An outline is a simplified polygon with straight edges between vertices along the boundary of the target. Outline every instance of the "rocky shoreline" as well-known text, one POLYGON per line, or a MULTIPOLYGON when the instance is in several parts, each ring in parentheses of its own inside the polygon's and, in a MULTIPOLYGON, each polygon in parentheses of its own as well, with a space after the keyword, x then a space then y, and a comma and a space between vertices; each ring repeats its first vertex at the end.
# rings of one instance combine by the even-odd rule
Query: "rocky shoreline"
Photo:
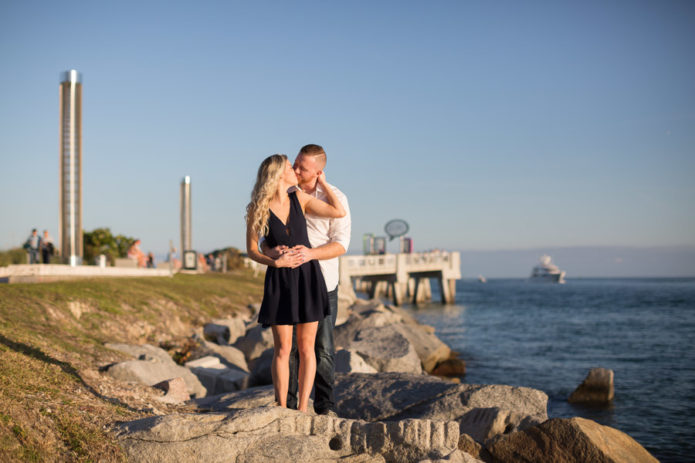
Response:
POLYGON ((433 328, 420 324, 404 310, 372 301, 341 298, 336 330, 336 396, 338 417, 305 414, 275 406, 271 384, 272 334, 253 322, 257 305, 238 317, 211 321, 191 337, 185 348, 172 357, 164 348, 148 345, 106 344, 129 357, 126 361, 102 366, 99 371, 113 379, 151 387, 153 398, 164 406, 156 416, 115 424, 112 429, 130 461, 304 461, 387 462, 440 461, 461 462, 574 461, 657 461, 639 444, 621 431, 584 419, 547 419, 547 395, 540 390, 502 385, 462 385, 459 379, 466 367, 434 333, 433 328))

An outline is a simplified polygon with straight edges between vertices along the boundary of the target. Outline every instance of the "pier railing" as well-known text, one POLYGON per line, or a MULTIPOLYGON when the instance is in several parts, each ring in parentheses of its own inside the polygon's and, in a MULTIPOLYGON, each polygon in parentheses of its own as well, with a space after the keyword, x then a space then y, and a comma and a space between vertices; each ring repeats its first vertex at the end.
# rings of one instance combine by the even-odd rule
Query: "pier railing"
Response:
POLYGON ((379 286, 387 286, 389 292, 392 296, 395 304, 400 304, 406 296, 415 302, 421 299, 420 290, 426 291, 425 284, 429 289, 429 278, 438 279, 441 288, 442 302, 447 303, 452 303, 455 296, 455 281, 461 278, 460 269, 460 253, 454 252, 435 251, 423 253, 347 256, 340 257, 340 276, 341 284, 353 286, 358 283, 367 283, 368 291, 373 298, 376 294, 379 286))

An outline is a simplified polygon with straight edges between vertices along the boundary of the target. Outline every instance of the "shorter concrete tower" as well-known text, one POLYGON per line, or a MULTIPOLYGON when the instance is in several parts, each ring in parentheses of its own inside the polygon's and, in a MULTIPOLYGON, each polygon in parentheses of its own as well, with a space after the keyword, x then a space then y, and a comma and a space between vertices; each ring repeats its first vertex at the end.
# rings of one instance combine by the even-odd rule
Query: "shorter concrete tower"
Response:
POLYGON ((190 176, 185 176, 182 180, 180 190, 180 201, 181 223, 181 241, 180 256, 183 258, 185 251, 192 250, 192 217, 191 194, 191 180, 190 176))

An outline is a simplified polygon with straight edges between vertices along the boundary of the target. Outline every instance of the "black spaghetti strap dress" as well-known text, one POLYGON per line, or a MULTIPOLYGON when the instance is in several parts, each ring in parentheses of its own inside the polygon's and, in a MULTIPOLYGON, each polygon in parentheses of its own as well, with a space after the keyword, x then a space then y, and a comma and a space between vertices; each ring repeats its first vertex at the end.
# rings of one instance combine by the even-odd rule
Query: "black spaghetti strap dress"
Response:
MULTIPOLYGON (((330 314, 327 289, 318 261, 312 260, 296 268, 282 268, 268 267, 265 275, 264 294, 258 320, 264 327, 275 325, 290 325, 318 321, 330 314)), ((290 202, 290 210, 286 225, 271 210, 268 224, 269 230, 265 238, 270 247, 281 245, 292 247, 300 244, 310 248, 311 246, 308 238, 306 220, 296 193, 289 193, 290 202)))

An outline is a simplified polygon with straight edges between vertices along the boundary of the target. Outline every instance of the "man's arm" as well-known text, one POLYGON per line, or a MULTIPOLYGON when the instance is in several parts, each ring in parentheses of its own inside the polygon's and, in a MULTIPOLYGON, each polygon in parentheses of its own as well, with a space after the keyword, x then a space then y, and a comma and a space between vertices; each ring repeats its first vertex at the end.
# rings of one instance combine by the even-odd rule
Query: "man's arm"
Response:
POLYGON ((300 245, 295 247, 305 258, 307 260, 326 260, 341 256, 346 253, 346 249, 339 242, 330 242, 316 248, 310 248, 300 245))
POLYGON ((351 232, 351 219, 349 206, 347 198, 344 194, 340 193, 338 197, 346 213, 344 217, 331 220, 328 234, 329 242, 315 248, 308 248, 301 246, 296 247, 306 260, 325 260, 334 258, 345 254, 349 245, 351 232))

